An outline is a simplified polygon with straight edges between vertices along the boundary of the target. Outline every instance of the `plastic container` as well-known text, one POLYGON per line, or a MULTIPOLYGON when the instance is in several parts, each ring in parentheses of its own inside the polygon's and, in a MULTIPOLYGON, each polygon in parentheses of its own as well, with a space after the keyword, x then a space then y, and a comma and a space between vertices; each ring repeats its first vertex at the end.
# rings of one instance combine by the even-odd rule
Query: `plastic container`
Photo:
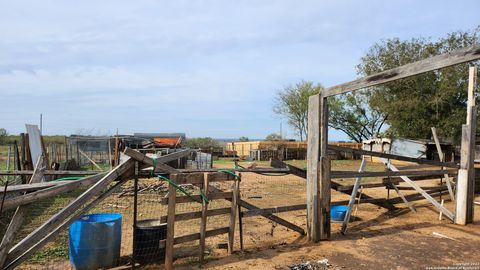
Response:
POLYGON ((349 207, 348 206, 340 205, 335 205, 330 207, 330 211, 331 219, 335 221, 343 221, 347 212, 349 207))
POLYGON ((135 235, 135 249, 134 251, 135 261, 144 264, 156 262, 163 262, 165 258, 165 249, 160 247, 160 241, 166 239, 167 227, 167 223, 162 223, 158 220, 151 219, 145 220, 137 221, 137 225, 134 231, 135 235))
POLYGON ((122 224, 122 215, 117 213, 100 213, 84 215, 69 226, 69 256, 71 264, 77 269, 82 270, 105 268, 110 268, 116 266, 120 255, 122 224))

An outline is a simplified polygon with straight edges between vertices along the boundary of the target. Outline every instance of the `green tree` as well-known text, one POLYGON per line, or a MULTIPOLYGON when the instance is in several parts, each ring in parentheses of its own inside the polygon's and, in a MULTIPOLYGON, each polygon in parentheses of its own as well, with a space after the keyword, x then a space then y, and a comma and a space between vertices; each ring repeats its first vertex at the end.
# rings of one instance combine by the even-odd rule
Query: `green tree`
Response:
POLYGON ((0 128, 0 144, 4 144, 6 142, 8 134, 7 130, 4 128, 0 128))
POLYGON ((323 87, 319 84, 315 85, 309 81, 301 81, 293 86, 289 86, 277 92, 273 109, 274 113, 286 118, 288 120, 288 124, 292 127, 299 136, 302 141, 307 137, 307 125, 308 103, 309 96, 319 93, 323 87))
POLYGON ((185 147, 195 149, 209 149, 219 147, 220 145, 218 141, 212 138, 208 137, 200 137, 198 138, 190 138, 185 141, 185 142, 181 144, 185 147))
POLYGON ((274 141, 283 140, 282 136, 280 134, 276 133, 272 133, 272 134, 267 135, 265 139, 265 140, 270 141, 274 141))
POLYGON ((351 139, 357 142, 361 142, 366 139, 378 137, 382 130, 387 119, 386 115, 374 109, 370 108, 369 101, 371 95, 369 92, 361 91, 350 93, 336 97, 331 97, 328 99, 329 103, 329 126, 342 131, 351 139))
POLYGON ((245 136, 241 136, 239 139, 240 142, 248 142, 249 140, 249 138, 245 136))
MULTIPOLYGON (((468 64, 462 64, 384 84, 372 89, 369 103, 371 110, 379 112, 384 115, 388 115, 387 123, 389 127, 389 132, 395 136, 411 138, 430 138, 431 134, 430 128, 435 125, 441 136, 457 141, 461 134, 461 125, 465 122, 468 76, 468 64)), ((437 55, 449 52, 472 45, 479 42, 479 28, 473 31, 450 33, 436 41, 423 38, 415 38, 410 40, 390 39, 377 43, 370 48, 357 67, 357 71, 359 75, 365 76, 437 55)))

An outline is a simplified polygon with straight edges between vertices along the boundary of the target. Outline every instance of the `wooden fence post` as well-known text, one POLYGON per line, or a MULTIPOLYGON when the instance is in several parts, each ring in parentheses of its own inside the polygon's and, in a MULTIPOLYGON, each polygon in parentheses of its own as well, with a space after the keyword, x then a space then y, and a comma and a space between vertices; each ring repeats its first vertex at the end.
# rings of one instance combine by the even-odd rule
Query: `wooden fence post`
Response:
POLYGON ((320 95, 314 95, 309 98, 308 119, 308 130, 307 139, 308 143, 307 158, 307 230, 308 238, 315 242, 329 239, 330 235, 330 164, 328 157, 328 112, 327 99, 320 95))
POLYGON ((474 213, 473 208, 475 177, 475 170, 474 166, 476 131, 476 119, 475 92, 477 72, 477 67, 470 67, 469 72, 468 97, 467 106, 467 124, 462 126, 462 133, 461 154, 460 167, 458 175, 457 186, 456 208, 455 219, 455 223, 463 225, 473 222, 474 213))

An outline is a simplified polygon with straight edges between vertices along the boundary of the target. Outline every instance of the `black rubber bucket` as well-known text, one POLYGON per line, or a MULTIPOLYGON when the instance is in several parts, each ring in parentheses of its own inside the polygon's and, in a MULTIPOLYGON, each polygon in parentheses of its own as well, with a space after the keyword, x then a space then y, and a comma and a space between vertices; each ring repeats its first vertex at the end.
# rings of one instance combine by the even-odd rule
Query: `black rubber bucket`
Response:
POLYGON ((134 251, 135 261, 141 264, 145 264, 157 262, 163 262, 165 259, 165 249, 160 247, 160 240, 166 239, 167 227, 167 223, 160 223, 159 220, 152 219, 150 220, 145 220, 137 221, 137 225, 134 232, 135 234, 135 249, 134 251))

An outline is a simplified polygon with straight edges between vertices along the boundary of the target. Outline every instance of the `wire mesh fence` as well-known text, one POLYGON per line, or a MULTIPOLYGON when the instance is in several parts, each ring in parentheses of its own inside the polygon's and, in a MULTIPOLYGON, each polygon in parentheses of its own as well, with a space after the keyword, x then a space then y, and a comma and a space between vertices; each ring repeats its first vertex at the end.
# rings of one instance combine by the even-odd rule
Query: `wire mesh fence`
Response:
MULTIPOLYGON (((83 241, 87 252, 101 254, 104 262, 107 255, 105 249, 116 249, 108 244, 114 238, 119 238, 119 253, 113 265, 126 265, 134 260, 142 265, 150 264, 159 265, 163 264, 164 250, 160 243, 166 236, 166 227, 167 205, 161 202, 167 195, 168 183, 155 178, 149 179, 140 179, 138 183, 137 210, 137 227, 134 229, 135 211, 134 180, 129 180, 86 214, 121 214, 121 224, 116 234, 107 234, 109 226, 113 226, 111 220, 105 221, 100 234, 92 233, 99 228, 87 229, 72 225, 61 233, 19 266, 19 269, 75 269, 75 257, 81 257, 81 253, 72 243, 75 239, 83 241)), ((262 175, 254 173, 242 173, 240 188, 241 199, 260 208, 268 208, 305 203, 306 189, 305 179, 290 175, 262 175)), ((245 249, 249 249, 269 246, 285 240, 287 236, 298 236, 298 233, 281 226, 262 216, 243 217, 243 241, 245 249)), ((80 189, 36 202, 28 207, 29 214, 21 230, 16 237, 16 243, 22 239, 81 194, 86 188, 80 189)), ((207 260, 223 255, 228 238, 227 233, 206 239, 207 260)), ((175 223, 175 236, 180 236, 199 233, 200 227, 200 218, 179 220, 175 223)), ((300 227, 305 227, 306 214, 304 210, 274 214, 300 227)), ((224 214, 207 217, 207 230, 229 226, 229 212, 224 214)), ((176 204, 176 214, 188 213, 201 211, 201 204, 197 202, 189 202, 176 204)), ((225 199, 210 201, 208 209, 231 208, 231 202, 225 199)), ((0 229, 3 235, 13 213, 13 209, 1 214, 0 229)), ((232 189, 232 182, 215 182, 210 185, 224 191, 232 189)), ((234 246, 235 250, 240 250, 239 225, 237 220, 234 246)), ((198 240, 178 245, 179 249, 198 246, 198 240)), ((182 186, 193 194, 199 194, 199 188, 191 185, 182 186)), ((194 262, 198 260, 196 257, 188 259, 194 262)))

